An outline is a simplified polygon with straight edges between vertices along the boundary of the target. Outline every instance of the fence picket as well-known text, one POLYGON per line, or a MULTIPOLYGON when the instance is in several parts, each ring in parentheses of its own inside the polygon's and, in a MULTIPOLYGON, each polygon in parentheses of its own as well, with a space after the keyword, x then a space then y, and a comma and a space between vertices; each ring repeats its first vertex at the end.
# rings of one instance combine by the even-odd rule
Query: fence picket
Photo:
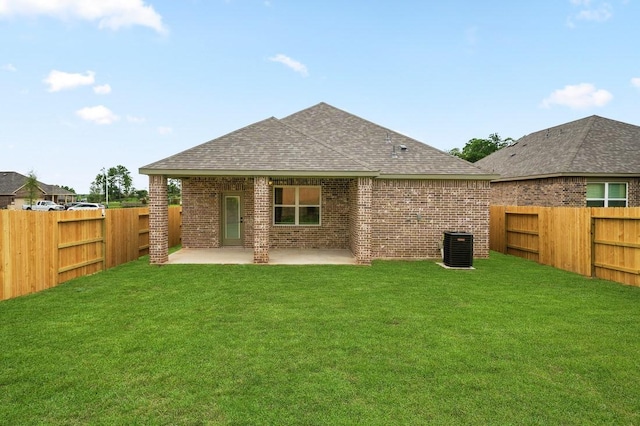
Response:
MULTIPOLYGON (((148 253, 148 208, 106 210, 104 218, 100 211, 41 212, 0 210, 0 301, 50 288, 73 278, 94 273, 133 260, 148 253)), ((169 244, 174 246, 180 243, 181 207, 169 207, 169 244)))
POLYGON ((631 285, 640 286, 640 208, 593 208, 498 206, 490 206, 490 250, 519 256, 561 269, 631 285))

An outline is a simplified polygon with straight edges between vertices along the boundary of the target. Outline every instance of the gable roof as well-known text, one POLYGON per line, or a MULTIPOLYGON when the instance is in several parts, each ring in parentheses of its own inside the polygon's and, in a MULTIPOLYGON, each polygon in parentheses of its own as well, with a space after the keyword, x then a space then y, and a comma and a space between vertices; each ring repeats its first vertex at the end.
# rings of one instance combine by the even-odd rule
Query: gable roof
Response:
MULTIPOLYGON (((9 195, 13 196, 23 188, 28 178, 20 173, 9 171, 0 171, 0 195, 9 195)), ((72 192, 55 185, 49 185, 38 181, 38 186, 44 195, 77 195, 72 192)))
POLYGON ((0 195, 14 195, 25 183, 27 177, 18 173, 9 171, 2 171, 0 174, 0 195))
POLYGON ((523 137, 512 145, 501 149, 475 163, 486 170, 500 174, 499 181, 529 179, 560 176, 640 176, 640 127, 594 115, 537 132, 523 137))
POLYGON ((278 176, 367 176, 404 178, 467 179, 488 180, 497 177, 469 163, 410 138, 324 103, 321 103, 281 119, 269 118, 161 160, 140 168, 140 174, 161 174, 172 176, 216 175, 251 175, 268 174, 278 176))
POLYGON ((245 127, 218 138, 146 166, 142 169, 170 170, 175 173, 204 172, 212 172, 231 175, 266 172, 285 171, 297 173, 304 171, 329 172, 355 172, 367 174, 373 172, 369 167, 351 158, 345 156, 330 147, 308 136, 272 117, 245 127))

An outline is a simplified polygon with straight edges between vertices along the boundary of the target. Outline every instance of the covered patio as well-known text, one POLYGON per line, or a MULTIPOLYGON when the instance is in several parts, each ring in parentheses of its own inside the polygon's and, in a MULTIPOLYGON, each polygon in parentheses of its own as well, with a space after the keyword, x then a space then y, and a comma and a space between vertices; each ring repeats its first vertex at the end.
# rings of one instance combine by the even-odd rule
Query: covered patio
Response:
MULTIPOLYGON (((270 249, 269 254, 269 265, 354 265, 358 263, 350 250, 336 249, 270 249)), ((254 252, 252 248, 230 247, 210 248, 205 249, 183 248, 169 255, 168 261, 164 264, 254 264, 254 252)))

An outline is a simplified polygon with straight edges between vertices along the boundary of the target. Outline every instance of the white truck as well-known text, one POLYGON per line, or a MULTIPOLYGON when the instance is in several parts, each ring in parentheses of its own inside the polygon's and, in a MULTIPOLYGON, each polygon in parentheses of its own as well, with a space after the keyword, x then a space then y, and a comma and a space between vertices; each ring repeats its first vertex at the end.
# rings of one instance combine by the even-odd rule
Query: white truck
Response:
POLYGON ((36 202, 33 204, 26 204, 22 206, 22 210, 45 211, 60 211, 65 210, 64 206, 56 204, 52 201, 41 200, 36 202))

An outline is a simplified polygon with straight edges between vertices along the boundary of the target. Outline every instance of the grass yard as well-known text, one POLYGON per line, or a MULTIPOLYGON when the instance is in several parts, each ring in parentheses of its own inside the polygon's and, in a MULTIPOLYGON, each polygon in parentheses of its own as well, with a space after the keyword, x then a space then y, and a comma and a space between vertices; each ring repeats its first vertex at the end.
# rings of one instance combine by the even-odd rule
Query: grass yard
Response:
POLYGON ((490 260, 475 261, 476 271, 444 270, 432 262, 376 262, 370 267, 340 266, 178 265, 150 267, 146 258, 30 296, 0 302, 0 424, 162 424, 307 425, 336 424, 389 425, 442 424, 640 424, 640 289, 583 277, 493 252, 490 260))

